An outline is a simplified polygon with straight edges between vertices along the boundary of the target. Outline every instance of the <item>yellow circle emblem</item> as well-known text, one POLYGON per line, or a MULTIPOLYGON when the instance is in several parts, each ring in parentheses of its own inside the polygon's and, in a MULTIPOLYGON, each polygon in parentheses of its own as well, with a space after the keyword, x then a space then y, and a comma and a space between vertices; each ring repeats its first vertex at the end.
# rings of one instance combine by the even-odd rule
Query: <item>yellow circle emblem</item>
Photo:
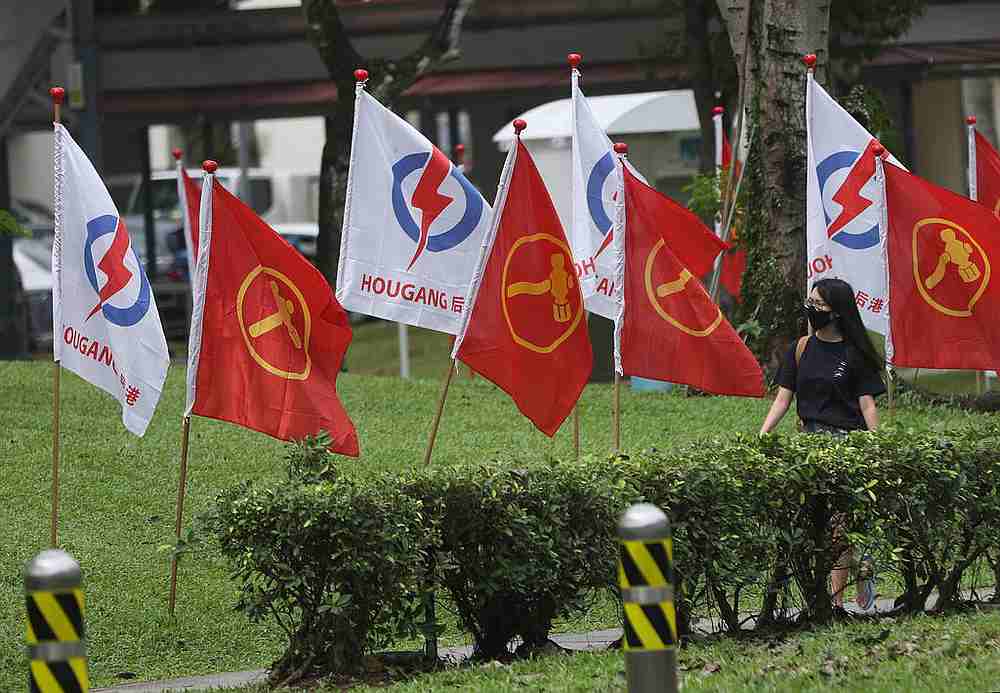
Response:
MULTIPOLYGON (((693 277, 687 269, 683 269, 677 279, 654 286, 653 277, 654 264, 658 253, 666 245, 662 238, 657 241, 647 257, 644 270, 644 282, 647 298, 659 316, 673 326, 687 334, 696 337, 705 337, 715 331, 722 321, 723 316, 718 306, 714 306, 717 312, 715 319, 707 327, 701 328, 690 327, 679 320, 665 310, 659 299, 684 291, 693 277)), ((695 291, 704 292, 695 280, 695 291)))
POLYGON ((941 218, 927 218, 920 221, 914 226, 912 234, 912 264, 914 281, 922 298, 935 310, 952 317, 972 317, 972 309, 988 287, 991 274, 991 267, 985 252, 973 236, 955 222, 941 218), (925 264, 920 260, 931 260, 925 264))
POLYGON ((249 352, 254 361, 266 371, 276 376, 291 380, 307 380, 311 370, 311 358, 309 352, 309 342, 311 334, 311 318, 308 305, 297 286, 284 274, 276 270, 259 265, 246 275, 238 291, 236 304, 237 316, 243 338, 249 352), (267 334, 279 330, 285 334, 293 349, 304 354, 304 362, 300 370, 291 371, 275 365, 259 353, 266 350, 257 348, 254 343, 267 334), (274 312, 248 325, 245 319, 245 303, 248 291, 258 277, 267 277, 268 293, 273 297, 276 308, 274 312), (302 334, 295 325, 294 316, 298 312, 302 317, 302 334))
POLYGON ((504 317, 511 335, 516 344, 537 353, 550 354, 571 336, 583 317, 584 312, 573 265, 571 251, 566 243, 552 235, 544 233, 537 233, 519 238, 512 246, 508 254, 503 268, 501 284, 501 301, 504 317), (520 248, 535 242, 545 242, 554 247, 548 255, 549 263, 544 276, 533 277, 528 281, 510 281, 509 276, 512 260, 520 248), (551 313, 548 309, 540 316, 537 310, 514 310, 516 320, 511 319, 510 299, 519 296, 541 296, 551 305, 551 313), (515 328, 516 321, 520 329, 515 328))

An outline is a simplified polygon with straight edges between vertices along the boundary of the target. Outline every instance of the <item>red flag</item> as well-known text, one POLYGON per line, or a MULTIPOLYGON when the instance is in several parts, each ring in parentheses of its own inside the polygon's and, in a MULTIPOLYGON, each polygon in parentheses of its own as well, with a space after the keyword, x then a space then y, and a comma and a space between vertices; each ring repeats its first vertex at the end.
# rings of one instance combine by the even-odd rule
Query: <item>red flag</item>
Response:
POLYGON ((225 189, 210 175, 203 194, 211 195, 202 206, 202 229, 209 258, 201 258, 195 280, 195 317, 192 328, 188 383, 188 413, 231 422, 285 440, 297 439, 326 430, 331 436, 330 450, 355 457, 360 453, 356 431, 336 393, 336 380, 352 335, 348 319, 322 275, 243 203, 225 189))
POLYGON ((181 199, 183 204, 182 212, 186 214, 186 229, 190 235, 190 245, 188 249, 192 259, 192 266, 197 259, 199 238, 199 214, 201 195, 200 186, 188 174, 183 166, 179 166, 184 195, 181 199))
POLYGON ((521 412, 547 435, 553 436, 576 403, 592 371, 592 356, 581 292, 574 273, 572 253, 548 193, 528 151, 518 139, 508 158, 503 175, 510 183, 498 195, 496 236, 480 261, 481 279, 472 289, 472 305, 456 343, 455 356, 509 394, 521 412))
POLYGON ((626 374, 690 385, 706 392, 759 397, 764 395, 764 379, 759 364, 697 279, 712 263, 724 244, 693 214, 637 179, 626 169, 624 173, 625 225, 624 309, 620 326, 620 354, 622 371, 626 374))
POLYGON ((978 201, 990 208, 1000 218, 1000 154, 991 145, 987 139, 977 131, 975 131, 977 193, 978 201))
POLYGON ((991 370, 1000 367, 1000 282, 992 276, 991 261, 1000 257, 1000 220, 986 207, 931 183, 890 164, 885 164, 890 298, 890 323, 893 351, 891 362, 897 366, 927 368, 991 370))
MULTIPOLYGON (((720 283, 733 298, 738 302, 742 301, 741 293, 743 276, 747 265, 747 257, 744 249, 737 246, 727 251, 722 260, 722 266, 720 274, 720 283)), ((725 134, 723 133, 722 161, 723 173, 726 183, 726 189, 734 192, 736 183, 740 179, 742 164, 733 158, 733 150, 725 134)), ((734 241, 737 239, 735 219, 731 225, 731 235, 734 241)), ((723 195, 723 200, 728 196, 723 195)))

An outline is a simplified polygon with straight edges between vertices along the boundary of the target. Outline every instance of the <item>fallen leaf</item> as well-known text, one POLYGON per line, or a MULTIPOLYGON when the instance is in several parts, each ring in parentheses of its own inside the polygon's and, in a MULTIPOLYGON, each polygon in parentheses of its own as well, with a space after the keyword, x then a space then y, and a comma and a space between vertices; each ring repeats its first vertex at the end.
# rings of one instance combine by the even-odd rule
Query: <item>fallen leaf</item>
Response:
POLYGON ((714 662, 710 662, 705 664, 703 668, 701 673, 704 675, 708 675, 719 672, 721 669, 721 665, 714 662))

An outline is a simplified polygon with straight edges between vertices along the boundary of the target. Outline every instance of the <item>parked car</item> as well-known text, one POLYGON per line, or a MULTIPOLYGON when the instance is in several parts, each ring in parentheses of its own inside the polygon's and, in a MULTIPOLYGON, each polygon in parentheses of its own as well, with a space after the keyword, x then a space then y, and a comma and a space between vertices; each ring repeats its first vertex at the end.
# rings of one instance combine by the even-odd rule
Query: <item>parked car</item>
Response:
MULTIPOLYGON (((277 172, 251 168, 248 173, 251 207, 270 225, 293 224, 298 228, 315 227, 316 208, 313 200, 315 173, 277 172)), ((151 178, 151 193, 156 244, 157 274, 172 279, 181 280, 187 276, 186 249, 183 242, 183 224, 177 191, 176 170, 154 172, 151 178)), ((106 182, 114 200, 123 214, 137 253, 144 262, 146 257, 145 217, 144 213, 145 193, 140 176, 135 173, 109 177, 106 182)), ((240 169, 223 167, 218 169, 216 177, 227 190, 239 196, 241 187, 240 169)), ((201 169, 188 169, 188 174, 200 184, 202 173, 201 169)))

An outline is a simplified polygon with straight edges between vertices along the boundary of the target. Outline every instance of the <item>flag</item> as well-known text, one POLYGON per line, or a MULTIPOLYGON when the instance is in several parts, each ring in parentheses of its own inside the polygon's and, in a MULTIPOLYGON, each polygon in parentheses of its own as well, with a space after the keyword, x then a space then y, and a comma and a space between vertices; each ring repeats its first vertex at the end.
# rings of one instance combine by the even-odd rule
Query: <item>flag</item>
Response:
MULTIPOLYGON (((740 178, 742 169, 742 162, 733 158, 733 150, 723 128, 723 112, 720 106, 712 112, 716 133, 716 164, 719 176, 720 198, 721 207, 716 223, 716 233, 721 239, 722 232, 721 225, 722 209, 726 208, 731 195, 736 193, 736 185, 740 178)), ((733 243, 731 248, 721 256, 720 283, 737 302, 741 302, 742 281, 747 265, 746 250, 733 243)), ((737 241, 737 218, 729 224, 729 233, 733 241, 737 241)))
POLYGON ((1000 155, 983 135, 977 131, 973 130, 975 139, 975 173, 977 200, 991 209, 1000 218, 1000 155))
POLYGON ((885 196, 889 228, 887 248, 890 284, 890 337, 887 341, 887 359, 895 366, 925 368, 994 370, 1000 367, 1000 285, 992 270, 992 262, 1000 258, 1000 221, 987 207, 935 185, 892 165, 885 165, 885 196))
POLYGON ((197 256, 199 238, 198 237, 199 213, 201 192, 198 185, 188 174, 183 165, 180 150, 174 150, 176 160, 178 195, 183 222, 183 229, 187 258, 189 280, 193 282, 194 272, 197 256))
MULTIPOLYGON (((615 208, 615 156, 612 143, 601 127, 579 85, 579 71, 574 68, 571 74, 572 120, 572 169, 571 176, 572 220, 569 232, 570 241, 576 261, 575 270, 580 282, 587 310, 614 321, 620 306, 613 278, 616 273, 613 252, 612 216, 615 208)), ((642 176, 633 169, 634 175, 642 176)))
POLYGON ((288 441, 327 431, 331 436, 330 450, 353 457, 359 454, 357 433, 336 392, 337 377, 352 335, 346 312, 337 302, 326 280, 313 266, 242 202, 223 188, 213 175, 205 175, 201 194, 199 255, 194 280, 194 305, 189 352, 186 413, 227 421, 288 441))
POLYGON ((61 124, 56 123, 54 152, 55 186, 55 233, 52 258, 54 359, 67 369, 116 398, 121 403, 123 424, 131 432, 142 437, 154 413, 167 373, 169 355, 151 285, 130 238, 126 225, 93 165, 61 124))
MULTIPOLYGON (((858 304, 866 328, 884 335, 887 329, 885 268, 881 240, 882 201, 875 180, 875 147, 881 145, 816 82, 810 72, 807 82, 806 106, 807 144, 807 274, 809 286, 821 278, 834 277, 847 281, 859 296, 866 296, 867 300, 858 304)), ((899 162, 890 155, 888 160, 899 167, 899 162)))
POLYGON ((573 270, 573 256, 549 195, 529 153, 518 136, 508 155, 498 191, 493 225, 485 240, 469 295, 469 307, 452 354, 509 394, 522 413, 547 435, 553 436, 575 405, 592 371, 592 356, 582 295, 573 270))
POLYGON ((458 329, 472 272, 492 211, 464 174, 420 133, 369 95, 360 82, 357 89, 354 128, 337 283, 337 297, 345 309, 456 335, 458 329))
POLYGON ((755 358, 712 300, 698 279, 711 265, 725 244, 692 213, 640 181, 626 167, 623 180, 624 215, 615 231, 623 238, 615 242, 619 271, 617 283, 623 287, 624 304, 616 322, 615 338, 616 364, 619 373, 684 384, 712 393, 761 397, 765 391, 762 371, 755 358))

